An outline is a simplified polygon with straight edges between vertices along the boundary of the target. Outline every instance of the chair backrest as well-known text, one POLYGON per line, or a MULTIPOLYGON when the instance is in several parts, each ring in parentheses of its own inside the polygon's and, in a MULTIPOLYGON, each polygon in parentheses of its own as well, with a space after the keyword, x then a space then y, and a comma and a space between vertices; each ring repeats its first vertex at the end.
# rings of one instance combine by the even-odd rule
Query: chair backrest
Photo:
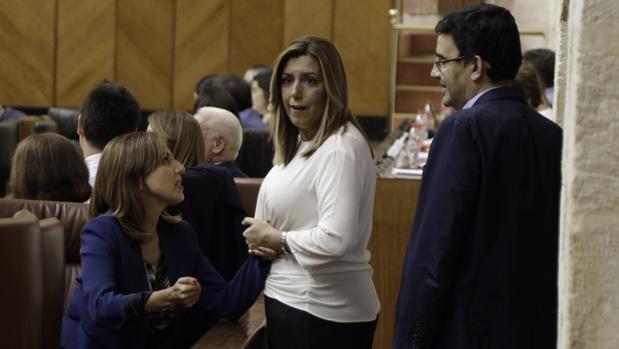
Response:
POLYGON ((5 195, 6 187, 9 177, 11 165, 11 160, 17 144, 17 126, 15 121, 5 121, 0 123, 0 197, 5 195))
POLYGON ((64 230, 62 224, 56 217, 43 219, 39 221, 41 232, 44 292, 43 302, 41 348, 58 348, 60 345, 60 337, 61 325, 64 309, 63 307, 65 294, 65 260, 64 237, 64 230))
POLYGON ((75 278, 80 270, 80 257, 79 253, 80 243, 80 234, 83 227, 88 220, 88 205, 79 203, 14 199, 0 199, 0 217, 10 217, 16 212, 22 209, 26 209, 32 212, 40 219, 55 217, 59 219, 64 229, 65 272, 65 298, 64 310, 67 308, 75 285, 75 278))
POLYGON ((255 211, 257 199, 260 187, 262 182, 262 178, 234 178, 235 183, 239 192, 246 214, 251 217, 255 216, 255 211))
POLYGON ((2 331, 2 346, 8 348, 40 348, 43 298, 43 279, 41 247, 41 237, 39 223, 36 219, 27 217, 0 219, 0 274, 5 283, 0 289, 0 307, 4 315, 0 317, 0 327, 2 331))
POLYGON ((55 108, 49 108, 48 113, 47 113, 50 118, 55 121, 59 133, 70 139, 76 140, 78 139, 77 130, 77 126, 78 120, 79 110, 75 109, 55 108))
POLYGON ((17 129, 18 141, 20 141, 32 134, 35 126, 38 121, 43 119, 39 116, 25 116, 16 120, 17 124, 17 129))

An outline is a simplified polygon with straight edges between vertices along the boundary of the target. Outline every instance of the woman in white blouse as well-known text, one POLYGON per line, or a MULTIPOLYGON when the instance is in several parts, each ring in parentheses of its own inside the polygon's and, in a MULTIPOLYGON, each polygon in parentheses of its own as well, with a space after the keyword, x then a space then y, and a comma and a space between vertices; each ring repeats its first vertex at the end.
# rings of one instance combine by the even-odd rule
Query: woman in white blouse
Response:
POLYGON ((373 283, 367 248, 372 226, 372 215, 376 177, 371 148, 349 108, 346 76, 340 56, 332 43, 322 38, 303 37, 293 41, 280 56, 274 70, 271 86, 272 133, 275 146, 274 166, 263 181, 258 198, 255 218, 245 218, 244 223, 251 226, 244 233, 251 252, 260 256, 260 245, 281 251, 280 256, 274 261, 266 283, 265 296, 269 348, 371 348, 378 312, 380 306, 373 283))

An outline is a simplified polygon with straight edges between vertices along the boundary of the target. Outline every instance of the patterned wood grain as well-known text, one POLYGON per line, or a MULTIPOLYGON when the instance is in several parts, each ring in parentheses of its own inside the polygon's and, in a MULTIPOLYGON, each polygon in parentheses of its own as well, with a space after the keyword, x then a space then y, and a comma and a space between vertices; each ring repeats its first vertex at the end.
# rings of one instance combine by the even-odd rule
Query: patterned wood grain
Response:
POLYGON ((384 116, 388 114, 389 58, 390 25, 388 11, 391 5, 391 0, 340 0, 335 2, 334 31, 334 41, 340 52, 346 66, 351 100, 351 106, 354 113, 358 115, 375 115, 384 116))
POLYGON ((272 65, 282 49, 283 33, 283 22, 284 4, 283 0, 256 1, 236 0, 229 0, 230 6, 230 43, 229 72, 237 74, 242 76, 246 69, 257 64, 267 64, 272 65))
POLYGON ((396 303, 399 290, 401 269, 410 235, 413 218, 416 208, 419 192, 420 180, 385 178, 379 178, 377 182, 373 218, 373 229, 368 248, 371 254, 371 264, 374 271, 374 281, 381 304, 381 308, 373 345, 375 349, 391 348, 394 325, 396 303))
POLYGON ((291 40, 300 36, 309 35, 323 37, 332 40, 333 28, 333 18, 334 2, 330 0, 316 0, 312 1, 302 0, 284 0, 284 32, 282 46, 286 47, 291 40))
POLYGON ((79 107, 83 99, 91 88, 105 79, 115 81, 114 69, 115 49, 116 0, 58 0, 58 26, 56 76, 55 84, 56 88, 56 101, 54 105, 64 107, 79 107))
POLYGON ((41 0, 8 1, 4 0, 0 2, 0 66, 0 101, 8 105, 21 106, 49 106, 53 100, 54 48, 55 1, 41 0))
POLYGON ((206 74, 227 74, 229 57, 228 53, 229 43, 229 5, 227 0, 184 0, 177 1, 176 14, 174 83, 174 107, 180 109, 191 110, 194 101, 193 96, 194 87, 198 80, 206 74))
POLYGON ((165 0, 123 0, 117 2, 117 32, 116 75, 117 81, 129 88, 138 100, 142 109, 157 109, 168 108, 172 107, 173 56, 174 11, 175 1, 165 0))

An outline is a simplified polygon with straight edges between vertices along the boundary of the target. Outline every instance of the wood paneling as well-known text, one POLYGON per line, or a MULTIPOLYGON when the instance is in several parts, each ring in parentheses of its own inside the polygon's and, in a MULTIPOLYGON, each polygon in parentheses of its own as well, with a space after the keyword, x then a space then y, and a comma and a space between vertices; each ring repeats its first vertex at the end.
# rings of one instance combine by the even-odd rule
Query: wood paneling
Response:
POLYGON ((395 311, 400 282, 401 269, 410 235, 413 218, 416 208, 420 185, 420 180, 385 178, 379 178, 377 182, 373 218, 373 231, 368 247, 371 254, 370 262, 374 271, 374 281, 381 304, 381 308, 373 345, 375 349, 391 348, 394 325, 395 311))
POLYGON ((316 0, 312 1, 302 0, 284 0, 284 9, 283 38, 282 47, 286 47, 291 40, 301 36, 307 35, 323 37, 332 40, 333 28, 333 18, 334 2, 330 0, 316 0))
POLYGON ((193 103, 193 93, 195 85, 200 78, 208 74, 224 74, 228 72, 229 30, 229 6, 226 0, 185 0, 177 1, 176 16, 174 86, 174 107, 180 109, 191 110, 193 103))
POLYGON ((56 85, 56 106, 67 107, 79 107, 83 99, 93 86, 106 79, 111 81, 115 80, 114 70, 115 48, 115 17, 116 11, 115 0, 58 0, 58 23, 56 85))
POLYGON ((56 1, 34 0, 10 1, 2 0, 0 4, 0 54, 0 101, 8 105, 27 106, 50 106, 53 99, 54 58, 54 41, 55 11, 56 1))
POLYGON ((174 39, 174 13, 175 1, 165 0, 123 0, 117 2, 117 41, 116 64, 116 78, 118 82, 126 86, 138 100, 142 109, 159 109, 171 107, 172 95, 174 39))
POLYGON ((229 0, 230 6, 230 39, 229 72, 243 76, 246 69, 256 64, 265 64, 272 65, 282 49, 283 23, 283 18, 284 5, 283 0, 257 1, 237 0, 229 0))
POLYGON ((378 115, 383 116, 388 114, 389 58, 389 49, 390 27, 388 15, 388 11, 391 6, 391 0, 339 0, 335 2, 334 31, 334 42, 340 51, 346 67, 352 108, 353 113, 360 115, 378 115))
POLYGON ((37 107, 60 106, 77 108, 88 91, 103 79, 113 80, 125 85, 134 93, 143 109, 175 108, 191 109, 193 85, 205 74, 243 73, 249 67, 256 64, 271 64, 291 39, 304 35, 322 36, 332 40, 341 52, 348 73, 352 110, 359 115, 388 115, 388 85, 389 21, 387 13, 392 0, 266 0, 262 1, 228 0, 1 0, 0 5, 0 43, 5 50, 0 52, 0 100, 10 105, 37 107))

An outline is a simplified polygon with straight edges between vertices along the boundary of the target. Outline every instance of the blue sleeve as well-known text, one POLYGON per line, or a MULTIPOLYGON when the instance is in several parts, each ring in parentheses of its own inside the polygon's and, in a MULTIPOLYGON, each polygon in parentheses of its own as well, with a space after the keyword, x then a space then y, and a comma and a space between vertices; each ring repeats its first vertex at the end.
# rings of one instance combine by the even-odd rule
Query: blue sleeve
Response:
POLYGON ((116 273, 118 260, 118 240, 114 241, 117 235, 113 230, 119 228, 113 224, 99 224, 102 220, 96 220, 86 225, 81 234, 81 245, 80 249, 81 263, 81 282, 83 293, 84 309, 96 324, 112 329, 120 329, 125 322, 140 316, 143 311, 143 305, 150 292, 144 292, 129 294, 118 293, 117 277, 116 273))
POLYGON ((240 268, 235 275, 233 279, 226 283, 222 277, 203 254, 198 249, 194 249, 194 253, 196 260, 196 274, 202 286, 202 294, 198 306, 205 310, 209 318, 222 318, 230 320, 236 320, 241 316, 254 304, 264 287, 265 281, 270 269, 271 263, 260 259, 254 256, 249 256, 246 261, 240 268))
POLYGON ((469 119, 459 113, 444 121, 435 136, 424 172, 414 223, 401 276, 401 282, 396 311, 396 324, 393 348, 408 348, 411 343, 430 348, 438 329, 448 301, 448 293, 452 286, 462 249, 471 227, 477 205, 481 174, 481 161, 477 143, 469 119))

